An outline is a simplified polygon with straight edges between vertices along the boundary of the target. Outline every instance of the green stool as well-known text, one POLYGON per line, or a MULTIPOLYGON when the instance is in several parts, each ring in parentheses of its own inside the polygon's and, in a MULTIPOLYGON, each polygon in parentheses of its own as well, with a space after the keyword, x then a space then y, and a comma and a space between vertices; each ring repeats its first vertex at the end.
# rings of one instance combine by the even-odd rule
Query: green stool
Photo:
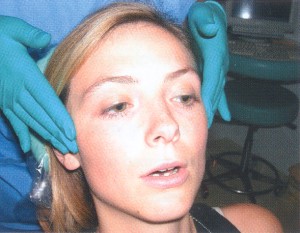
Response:
POLYGON ((253 144, 254 133, 260 128, 276 127, 287 126, 296 129, 292 122, 296 119, 299 108, 299 101, 296 95, 287 89, 278 84, 263 82, 252 81, 244 80, 232 80, 227 83, 225 87, 229 109, 231 112, 233 123, 244 125, 248 126, 248 131, 242 152, 227 152, 212 156, 207 162, 206 170, 210 180, 216 183, 225 189, 235 193, 247 195, 251 202, 256 203, 255 196, 273 191, 277 194, 283 185, 277 170, 270 162, 251 153, 252 144, 253 144))

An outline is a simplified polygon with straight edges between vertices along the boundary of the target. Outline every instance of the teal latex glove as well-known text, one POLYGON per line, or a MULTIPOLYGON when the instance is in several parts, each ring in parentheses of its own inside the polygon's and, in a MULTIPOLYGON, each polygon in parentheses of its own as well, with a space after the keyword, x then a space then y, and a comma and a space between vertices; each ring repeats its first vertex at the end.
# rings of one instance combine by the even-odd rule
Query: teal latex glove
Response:
POLYGON ((190 32, 194 41, 194 47, 196 55, 199 61, 199 70, 203 72, 202 95, 202 99, 206 110, 209 128, 211 126, 215 112, 217 109, 224 120, 229 121, 231 117, 228 107, 224 90, 226 80, 226 76, 229 66, 229 57, 227 41, 227 31, 226 15, 222 7, 216 1, 207 1, 205 2, 195 2, 191 7, 188 14, 188 24, 190 32))
MULTIPOLYGON (((30 134, 31 142, 31 150, 32 154, 36 160, 37 161, 37 165, 36 169, 38 172, 38 174, 42 175, 44 171, 48 172, 49 170, 49 162, 50 156, 46 146, 44 142, 39 138, 32 134, 30 134)), ((55 50, 55 48, 52 48, 43 58, 37 61, 37 65, 41 72, 44 73, 51 57, 55 50)))
POLYGON ((35 62, 28 53, 27 48, 32 48, 37 49, 46 47, 50 41, 50 35, 28 24, 22 20, 12 17, 0 16, 0 108, 11 124, 15 132, 19 139, 21 147, 24 152, 28 152, 31 146, 30 139, 30 129, 47 141, 64 154, 68 152, 77 153, 78 149, 75 139, 76 135, 74 124, 66 109, 37 66, 35 62))

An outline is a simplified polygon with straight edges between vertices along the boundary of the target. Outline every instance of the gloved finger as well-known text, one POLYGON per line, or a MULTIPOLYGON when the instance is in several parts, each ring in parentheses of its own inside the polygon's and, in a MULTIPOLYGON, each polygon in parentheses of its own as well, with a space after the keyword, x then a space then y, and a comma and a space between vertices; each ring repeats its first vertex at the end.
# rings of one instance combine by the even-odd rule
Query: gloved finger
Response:
POLYGON ((203 73, 202 92, 202 96, 209 96, 209 97, 211 101, 211 105, 213 105, 219 90, 220 86, 220 81, 221 83, 224 81, 219 78, 223 79, 224 77, 219 75, 221 75, 220 64, 221 63, 220 58, 216 58, 215 56, 206 56, 203 65, 203 73))
POLYGON ((190 27, 195 27, 199 34, 205 37, 211 37, 215 36, 219 28, 217 24, 215 24, 215 22, 213 12, 211 8, 208 4, 197 2, 191 6, 191 7, 188 14, 188 20, 190 27))
POLYGON ((216 80, 215 76, 210 76, 208 72, 205 72, 206 67, 204 65, 203 78, 203 79, 201 91, 202 100, 206 111, 206 114, 208 122, 208 126, 210 127, 212 123, 214 114, 213 111, 213 107, 212 96, 214 96, 214 91, 215 93, 216 88, 215 88, 217 84, 216 84, 218 80, 216 80))
POLYGON ((64 154, 68 152, 77 153, 78 151, 77 145, 75 140, 71 141, 65 138, 62 133, 59 133, 59 135, 55 136, 50 133, 48 128, 44 128, 44 124, 42 125, 33 118, 31 117, 30 113, 25 110, 22 105, 18 105, 16 108, 16 115, 21 116, 24 121, 24 123, 28 125, 33 128, 38 135, 42 135, 42 136, 46 141, 50 142, 53 146, 59 150, 64 154))
POLYGON ((208 125, 208 127, 209 129, 212 124, 213 120, 213 116, 211 106, 212 106, 211 103, 209 96, 205 95, 202 95, 202 101, 204 105, 207 119, 208 125))
POLYGON ((207 24, 203 26, 200 30, 198 28, 198 32, 199 30, 203 36, 208 37, 213 37, 217 34, 219 27, 215 24, 207 24))
POLYGON ((6 110, 3 112, 4 114, 10 122, 19 140, 22 151, 25 153, 29 152, 31 145, 30 141, 29 130, 27 126, 10 110, 6 110))
MULTIPOLYGON (((30 85, 26 85, 26 89, 35 100, 35 104, 41 107, 41 108, 51 120, 55 124, 55 128, 51 128, 46 125, 44 126, 49 128, 49 132, 53 131, 53 136, 57 132, 63 133, 68 140, 74 141, 76 137, 76 133, 74 124, 70 116, 65 107, 55 92, 46 79, 41 73, 35 65, 36 71, 42 77, 38 77, 35 83, 30 83, 30 85)), ((30 112, 29 109, 33 111, 34 114, 38 115, 40 113, 32 106, 28 106, 28 112, 30 112)), ((44 120, 40 116, 41 124, 44 120)))
POLYGON ((207 114, 209 127, 211 126, 213 121, 214 115, 219 105, 219 101, 221 97, 221 95, 224 89, 225 81, 224 71, 222 69, 222 64, 221 66, 222 61, 220 61, 220 58, 216 58, 215 56, 207 56, 205 61, 204 62, 203 78, 202 89, 202 97, 204 100, 204 102, 207 114))
POLYGON ((31 116, 21 105, 17 104, 15 107, 15 112, 18 117, 23 120, 26 125, 30 126, 30 128, 34 129, 37 134, 42 135, 45 140, 49 142, 56 148, 64 154, 70 151, 74 153, 77 153, 76 149, 77 147, 76 142, 72 141, 74 142, 69 141, 60 135, 58 135, 58 137, 55 137, 36 121, 31 117, 31 116), (57 140, 57 139, 58 138, 62 141, 57 140))
POLYGON ((225 23, 227 28, 226 13, 224 9, 218 1, 212 0, 208 0, 204 2, 206 3, 205 4, 209 5, 213 12, 219 16, 223 17, 225 23))
POLYGON ((213 23, 207 23, 201 22, 200 24, 200 22, 196 24, 196 28, 198 33, 203 37, 209 38, 214 37, 217 33, 219 28, 218 25, 217 25, 213 23))
POLYGON ((45 109, 41 108, 34 98, 29 94, 27 90, 23 90, 20 94, 20 99, 18 100, 18 104, 23 107, 22 108, 22 112, 24 110, 26 114, 22 115, 21 119, 29 118, 30 119, 35 121, 33 122, 39 122, 40 125, 42 121, 43 128, 49 132, 52 132, 51 135, 57 138, 61 141, 62 140, 60 130, 44 110, 45 109))
POLYGON ((51 35, 29 24, 23 20, 13 17, 5 16, 1 16, 0 19, 1 30, 4 31, 7 36, 9 36, 28 47, 35 48, 42 48, 48 45, 51 39, 51 35))
POLYGON ((221 116, 223 120, 228 121, 232 120, 231 119, 231 115, 229 110, 225 93, 225 89, 226 79, 227 69, 224 70, 223 66, 222 66, 220 74, 219 82, 219 86, 217 87, 216 94, 214 97, 213 109, 212 111, 214 112, 218 109, 221 116))
POLYGON ((213 93, 213 95, 211 95, 212 106, 212 110, 214 113, 217 109, 219 105, 219 102, 221 98, 221 96, 224 91, 224 89, 226 81, 226 76, 224 76, 224 72, 222 68, 222 66, 219 71, 220 71, 218 81, 215 87, 215 89, 213 93))
POLYGON ((39 137, 35 136, 37 135, 35 134, 30 133, 31 143, 32 152, 36 160, 36 161, 40 162, 43 156, 44 156, 46 152, 47 154, 46 149, 45 142, 39 137))
POLYGON ((225 93, 223 90, 219 103, 218 110, 223 120, 228 121, 232 120, 231 119, 231 115, 228 105, 225 93))
POLYGON ((41 139, 30 133, 32 153, 34 157, 38 163, 42 163, 42 167, 47 171, 49 170, 49 153, 43 141, 41 141, 41 139))
MULTIPOLYGON (((43 86, 45 87, 41 87, 41 91, 43 91, 43 95, 48 98, 41 98, 41 97, 40 95, 39 97, 37 92, 31 92, 32 97, 34 98, 37 103, 44 111, 56 126, 55 129, 62 133, 65 137, 71 141, 75 140, 76 138, 76 133, 74 124, 71 117, 64 106, 61 101, 52 89, 50 86, 43 86), (51 88, 51 90, 48 90, 48 88, 51 88)), ((52 131, 51 127, 49 130, 52 131)))
MULTIPOLYGON (((62 126, 65 127, 63 130, 67 138, 72 141, 75 141, 76 135, 75 127, 72 120, 65 107, 55 93, 52 88, 47 82, 46 84, 41 87, 45 87, 40 89, 43 93, 47 93, 47 102, 43 102, 45 99, 35 95, 38 92, 33 92, 31 95, 36 98, 34 99, 42 106, 48 104, 50 101, 51 105, 50 106, 46 108, 45 107, 42 109, 46 109, 47 114, 55 123, 59 128, 63 128, 61 127, 60 123, 62 122, 64 123, 62 126), (47 89, 49 90, 44 90, 47 89)), ((37 63, 38 68, 44 73, 47 66, 48 62, 55 50, 54 46, 47 54, 44 58, 40 59, 37 63)), ((76 148, 73 153, 77 151, 78 149, 76 148)), ((34 143, 38 145, 40 143, 34 143)), ((40 141, 36 140, 34 140, 38 142, 40 141)))

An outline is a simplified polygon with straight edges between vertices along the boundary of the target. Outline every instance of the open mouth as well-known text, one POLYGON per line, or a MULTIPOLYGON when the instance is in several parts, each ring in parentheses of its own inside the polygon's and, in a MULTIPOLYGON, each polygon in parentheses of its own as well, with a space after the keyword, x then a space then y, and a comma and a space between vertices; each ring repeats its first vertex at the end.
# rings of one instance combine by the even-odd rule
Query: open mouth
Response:
POLYGON ((175 163, 167 163, 163 164, 163 163, 152 169, 146 173, 142 176, 141 177, 145 183, 149 186, 153 188, 164 189, 168 189, 178 187, 185 183, 187 179, 189 176, 189 172, 185 163, 177 162, 173 162, 175 163))
POLYGON ((166 169, 156 171, 150 174, 150 176, 157 177, 162 176, 167 177, 173 175, 177 173, 179 169, 179 167, 174 167, 166 169))

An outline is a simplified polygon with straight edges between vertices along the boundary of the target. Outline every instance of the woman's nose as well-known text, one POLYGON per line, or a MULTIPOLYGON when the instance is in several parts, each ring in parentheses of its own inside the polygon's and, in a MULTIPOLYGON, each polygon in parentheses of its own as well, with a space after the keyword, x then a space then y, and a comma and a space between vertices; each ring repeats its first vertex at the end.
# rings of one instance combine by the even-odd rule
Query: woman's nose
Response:
POLYGON ((161 144, 165 144, 177 142, 180 137, 179 125, 171 111, 166 106, 160 105, 162 106, 153 106, 149 112, 148 119, 148 126, 146 134, 146 142, 151 146, 155 146, 161 144))

